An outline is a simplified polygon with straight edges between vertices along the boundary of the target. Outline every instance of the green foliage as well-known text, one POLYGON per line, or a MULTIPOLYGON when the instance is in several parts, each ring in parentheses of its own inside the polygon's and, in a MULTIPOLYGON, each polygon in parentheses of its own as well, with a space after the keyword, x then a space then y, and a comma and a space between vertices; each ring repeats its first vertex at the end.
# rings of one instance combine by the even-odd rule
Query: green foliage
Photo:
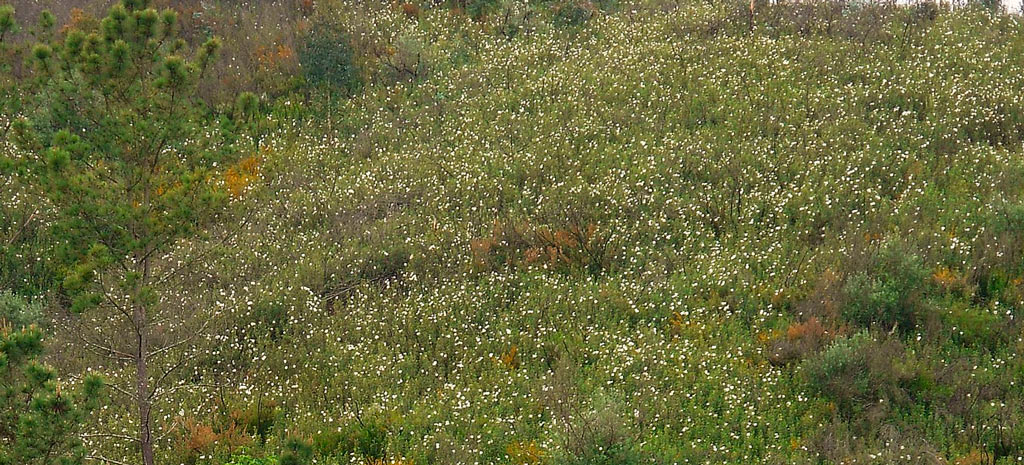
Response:
POLYGON ((279 302, 262 302, 254 307, 252 316, 253 318, 251 325, 255 327, 251 329, 257 336, 269 338, 272 341, 278 341, 286 332, 288 328, 288 318, 287 307, 283 304, 279 302))
POLYGON ((235 455, 231 457, 230 461, 223 465, 278 465, 278 461, 276 457, 272 456, 262 457, 254 457, 242 454, 244 455, 235 455))
POLYGON ((578 438, 579 442, 569 442, 567 454, 554 459, 551 463, 561 465, 636 465, 647 462, 643 454, 638 451, 632 439, 623 428, 623 420, 616 413, 606 410, 593 413, 590 417, 583 419, 579 427, 589 430, 585 435, 578 438))
MULTIPOLYGON (((222 205, 224 196, 208 181, 216 153, 192 142, 200 127, 201 107, 190 94, 199 75, 219 46, 213 38, 202 46, 191 61, 179 55, 183 51, 173 35, 174 15, 166 11, 159 22, 156 10, 139 8, 127 3, 113 7, 102 23, 102 32, 68 31, 66 42, 38 43, 32 53, 46 92, 39 96, 42 110, 30 115, 22 150, 37 152, 44 161, 32 167, 30 181, 57 207, 53 225, 63 243, 58 255, 67 265, 63 288, 75 297, 80 310, 96 303, 89 290, 95 276, 117 263, 136 262, 169 246, 175 238, 187 236, 222 205), (119 225, 132 225, 127 231, 119 225)), ((140 269, 134 266, 123 282, 141 292, 146 283, 138 283, 140 269)))
POLYGON ((327 458, 335 458, 341 461, 347 460, 350 456, 355 455, 367 461, 383 460, 387 457, 388 431, 383 425, 369 419, 365 419, 361 422, 352 422, 339 429, 320 433, 313 437, 312 449, 318 457, 327 458))
POLYGON ((362 86, 359 70, 355 63, 352 49, 347 34, 338 27, 328 22, 321 22, 313 26, 307 36, 304 38, 298 53, 302 71, 308 83, 314 85, 325 85, 332 89, 350 95, 357 91, 362 86))
POLYGON ((71 392, 61 388, 54 370, 38 362, 43 353, 42 332, 34 326, 13 331, 6 328, 0 336, 0 426, 0 465, 73 465, 82 464, 88 452, 79 436, 89 416, 100 404, 104 388, 102 380, 94 375, 87 375, 79 392, 71 392))
POLYGON ((856 272, 848 280, 843 289, 847 299, 842 310, 842 315, 846 320, 865 328, 878 325, 885 329, 898 328, 904 331, 913 329, 921 311, 921 293, 924 289, 929 272, 924 267, 921 258, 909 253, 896 244, 889 244, 882 247, 875 256, 871 257, 866 270, 856 272))
POLYGON ((565 0, 557 3, 553 6, 553 20, 554 24, 562 26, 575 27, 583 24, 600 12, 590 1, 565 0))
POLYGON ((952 338, 967 347, 983 347, 993 350, 998 348, 1010 338, 1013 325, 997 313, 988 309, 976 307, 963 302, 950 304, 948 313, 944 315, 944 322, 952 331, 952 338))
MULTIPOLYGON (((27 194, 43 199, 56 264, 59 299, 73 313, 96 312, 87 320, 94 335, 82 337, 99 353, 136 366, 131 408, 139 431, 137 439, 145 465, 154 464, 151 404, 172 370, 156 377, 147 369, 152 357, 167 353, 195 336, 186 312, 164 313, 160 304, 168 278, 190 264, 160 262, 165 253, 210 225, 228 202, 216 166, 231 159, 225 142, 205 129, 207 110, 197 96, 197 85, 220 47, 219 39, 211 38, 192 51, 177 36, 177 14, 171 10, 158 12, 145 0, 125 0, 112 6, 95 31, 71 25, 58 36, 40 35, 31 47, 32 73, 24 78, 27 87, 39 90, 28 98, 32 105, 18 117, 16 146, 0 155, 24 167, 17 180, 27 194), (159 332, 161 339, 150 341, 154 332, 159 332)), ((43 17, 44 28, 54 25, 53 15, 43 17)))
MULTIPOLYGON (((46 293, 52 281, 61 287, 43 300, 84 312, 74 322, 118 314, 109 296, 175 317, 198 312, 217 332, 160 361, 156 377, 179 362, 189 367, 158 393, 168 400, 153 415, 167 426, 189 424, 191 435, 167 436, 188 463, 626 464, 631 463, 1000 463, 1020 456, 1024 427, 1020 319, 1024 310, 1023 116, 1020 94, 1022 22, 973 8, 833 2, 519 1, 374 3, 326 0, 315 2, 205 2, 201 10, 135 15, 137 2, 32 50, 42 106, 11 126, 21 152, 5 152, 3 195, 16 201, 0 215, 0 243, 12 239, 0 277, 19 297, 46 293), (188 88, 179 100, 194 110, 169 123, 146 112, 171 99, 154 98, 112 113, 63 111, 60 106, 101 100, 106 88, 150 89, 118 78, 139 58, 125 19, 161 30, 172 24, 194 38, 231 30, 230 63, 206 68, 207 85, 195 83, 217 44, 196 51, 169 39, 152 54, 153 89, 188 88), (176 124, 186 125, 187 140, 170 137, 175 163, 161 187, 195 191, 137 207, 118 189, 92 189, 112 173, 123 187, 147 173, 133 164, 135 140, 176 124), (126 256, 150 250, 159 274, 185 263, 195 274, 147 286, 143 273, 119 271, 126 256), (252 33, 261 16, 280 18, 316 48, 274 33, 252 33), (91 65, 65 73, 62 58, 100 49, 91 65), (309 85, 336 91, 284 96, 303 75, 309 85), (215 118, 190 89, 205 100, 224 102, 215 118), (26 264, 35 264, 30 280, 12 277, 26 264), (103 85, 84 85, 101 68, 103 85), (236 87, 253 93, 223 98, 236 87), (211 253, 191 262, 193 248, 211 253)), ((95 360, 59 333, 54 342, 74 348, 59 358, 83 373, 95 360)), ((95 412, 97 422, 120 429, 133 421, 118 404, 95 412)), ((201 325, 161 324, 152 339, 162 345, 201 325)), ((129 455, 123 444, 100 439, 96 449, 115 458, 129 455)), ((123 380, 133 375, 121 362, 105 364, 123 380)))
POLYGON ((311 445, 306 441, 296 438, 290 438, 285 445, 285 449, 280 458, 279 465, 307 465, 311 463, 313 450, 311 445))
POLYGON ((910 399, 910 387, 915 386, 919 375, 912 363, 906 362, 902 344, 892 339, 877 339, 865 330, 850 337, 838 339, 815 358, 805 361, 801 366, 801 370, 810 387, 835 402, 840 413, 849 419, 872 407, 888 408, 890 404, 905 405, 910 399))
POLYGON ((14 9, 13 5, 2 5, 0 8, 0 39, 1 39, 8 34, 13 33, 17 31, 17 24, 14 15, 14 9))
POLYGON ((502 0, 456 0, 456 2, 471 18, 478 19, 482 19, 496 12, 502 5, 502 0))
POLYGON ((0 291, 0 326, 17 329, 28 327, 33 325, 40 326, 44 325, 42 304, 37 301, 33 302, 28 300, 9 291, 0 291))

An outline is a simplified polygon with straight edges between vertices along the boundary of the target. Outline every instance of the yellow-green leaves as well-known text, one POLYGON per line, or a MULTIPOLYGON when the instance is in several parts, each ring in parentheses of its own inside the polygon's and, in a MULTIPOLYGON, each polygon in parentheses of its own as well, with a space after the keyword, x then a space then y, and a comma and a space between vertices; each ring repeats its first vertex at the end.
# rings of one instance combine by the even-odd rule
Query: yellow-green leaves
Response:
POLYGON ((32 49, 32 55, 39 63, 43 63, 51 57, 53 53, 53 49, 49 45, 40 43, 35 45, 32 49))
POLYGON ((0 8, 0 40, 8 33, 16 31, 17 24, 14 17, 14 8, 10 5, 2 5, 0 8))
POLYGON ((247 120, 255 116, 258 110, 259 98, 254 94, 250 92, 243 92, 236 97, 235 108, 235 118, 242 120, 247 120))
POLYGON ((76 29, 73 29, 68 32, 64 42, 64 51, 66 59, 76 59, 81 52, 86 42, 86 36, 84 32, 76 29))
POLYGON ((188 77, 188 68, 184 59, 180 56, 173 55, 167 57, 163 63, 160 77, 157 82, 157 85, 163 87, 176 87, 184 85, 188 77))
POLYGON ((215 37, 212 37, 207 40, 200 48, 197 54, 197 60, 200 68, 205 68, 216 55, 222 45, 220 39, 215 37))
POLYGON ((122 40, 117 40, 110 46, 110 64, 111 74, 118 75, 126 70, 130 63, 131 59, 130 55, 131 51, 129 44, 122 40))
POLYGON ((158 35, 159 20, 159 16, 156 10, 152 9, 147 9, 142 11, 135 13, 136 21, 136 27, 139 34, 142 38, 149 38, 158 35))
POLYGON ((173 34, 174 31, 177 24, 177 13, 173 10, 169 9, 165 9, 160 13, 160 17, 159 19, 162 25, 165 34, 173 34))

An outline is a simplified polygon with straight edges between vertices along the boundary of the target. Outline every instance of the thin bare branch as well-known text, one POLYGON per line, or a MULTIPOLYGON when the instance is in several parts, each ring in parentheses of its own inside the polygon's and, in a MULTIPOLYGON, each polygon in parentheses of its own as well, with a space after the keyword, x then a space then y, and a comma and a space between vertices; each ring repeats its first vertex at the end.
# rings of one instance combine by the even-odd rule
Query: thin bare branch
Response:
POLYGON ((100 456, 96 456, 90 455, 83 458, 87 459, 85 460, 97 461, 110 464, 117 465, 130 465, 127 463, 107 458, 100 456))

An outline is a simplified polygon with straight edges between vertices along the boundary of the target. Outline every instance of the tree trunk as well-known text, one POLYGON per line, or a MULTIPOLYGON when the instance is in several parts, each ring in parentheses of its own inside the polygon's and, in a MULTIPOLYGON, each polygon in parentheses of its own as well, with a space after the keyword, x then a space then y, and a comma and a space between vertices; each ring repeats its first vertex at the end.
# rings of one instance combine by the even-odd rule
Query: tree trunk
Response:
POLYGON ((139 441, 144 465, 154 465, 154 456, 150 417, 151 411, 151 401, 149 395, 147 363, 147 343, 146 308, 141 304, 137 302, 134 306, 134 317, 137 333, 137 351, 135 355, 136 369, 136 390, 139 426, 139 441))

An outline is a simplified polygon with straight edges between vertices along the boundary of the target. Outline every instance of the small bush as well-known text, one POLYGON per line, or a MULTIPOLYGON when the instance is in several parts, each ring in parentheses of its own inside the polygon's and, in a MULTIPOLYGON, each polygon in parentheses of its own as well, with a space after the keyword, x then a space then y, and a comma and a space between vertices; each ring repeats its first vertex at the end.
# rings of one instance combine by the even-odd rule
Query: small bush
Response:
POLYGON ((278 461, 276 457, 272 456, 262 457, 255 457, 243 454, 241 455, 236 455, 232 456, 229 462, 224 465, 277 465, 278 461))
POLYGON ((266 337, 272 341, 277 341, 284 335, 288 322, 287 306, 279 302, 259 302, 253 309, 251 322, 250 324, 255 327, 251 333, 266 337))
POLYGON ((311 463, 313 451, 312 446, 309 442, 298 438, 289 438, 285 445, 285 449, 280 458, 280 465, 306 465, 311 463))
POLYGON ((822 353, 802 364, 802 372, 811 389, 836 402, 839 411, 845 418, 852 418, 871 406, 885 408, 890 403, 902 403, 908 399, 906 387, 917 375, 903 363, 903 346, 894 339, 877 340, 866 330, 849 337, 838 339, 822 353))
POLYGON ((922 306, 921 295, 930 274, 919 257, 890 244, 884 247, 870 260, 865 270, 857 272, 848 278, 843 288, 845 300, 842 310, 842 315, 845 320, 865 328, 877 325, 886 330, 898 328, 906 332, 914 327, 922 306))
POLYGON ((271 431, 281 414, 281 412, 276 401, 272 400, 260 400, 248 406, 244 409, 232 411, 230 417, 231 421, 229 425, 226 429, 237 428, 252 436, 259 438, 261 444, 266 442, 271 431))
POLYGON ((316 456, 323 458, 334 458, 347 461, 353 453, 368 463, 383 461, 387 458, 387 449, 389 441, 389 432, 385 426, 371 419, 364 419, 362 423, 352 423, 338 430, 319 433, 312 438, 312 449, 316 456))
POLYGON ((9 291, 2 291, 0 294, 0 325, 5 323, 16 329, 27 327, 35 324, 40 326, 43 322, 43 308, 41 304, 37 302, 31 302, 9 291))
POLYGON ((553 22, 557 25, 569 27, 579 26, 585 23, 597 13, 597 9, 590 1, 570 0, 560 2, 553 7, 553 22))
POLYGON ((784 338, 775 339, 770 348, 768 359, 773 365, 783 365, 804 359, 809 355, 817 351, 831 340, 832 332, 825 328, 815 316, 801 323, 794 323, 788 327, 784 338))
POLYGON ((474 20, 485 20, 491 14, 497 11, 501 5, 501 0, 450 0, 450 7, 457 12, 464 13, 474 20))
POLYGON ((985 309, 967 305, 953 305, 945 316, 945 323, 950 327, 954 340, 967 347, 983 347, 991 350, 1006 342, 1011 336, 1011 328, 1016 327, 999 315, 985 309))
POLYGON ((307 83, 314 85, 325 85, 349 95, 354 94, 362 85, 358 68, 355 63, 353 51, 347 35, 338 27, 323 21, 314 25, 304 39, 299 51, 299 61, 307 83))
POLYGON ((387 250, 377 250, 370 253, 364 260, 359 268, 359 278, 369 282, 380 283, 388 281, 399 277, 406 268, 410 259, 411 253, 405 246, 400 246, 387 250))
POLYGON ((312 446, 315 454, 319 457, 328 458, 333 457, 342 458, 346 458, 355 451, 355 438, 349 429, 341 431, 329 431, 318 433, 313 437, 312 446))

